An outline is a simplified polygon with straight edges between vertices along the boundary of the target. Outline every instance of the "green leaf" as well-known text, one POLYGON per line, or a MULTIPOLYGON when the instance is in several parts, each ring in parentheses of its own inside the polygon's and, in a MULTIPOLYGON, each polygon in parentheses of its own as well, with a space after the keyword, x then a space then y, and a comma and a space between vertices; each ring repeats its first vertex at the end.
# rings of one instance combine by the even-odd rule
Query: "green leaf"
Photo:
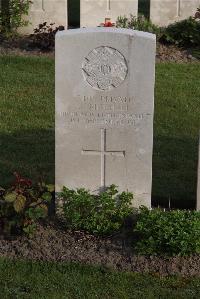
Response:
POLYGON ((18 194, 15 192, 10 192, 12 193, 7 193, 4 198, 5 198, 6 203, 7 202, 10 202, 11 203, 15 201, 18 194))
POLYGON ((46 185, 48 192, 54 192, 55 190, 55 186, 52 184, 48 184, 50 185, 46 185))
POLYGON ((26 200, 26 197, 22 195, 18 195, 20 196, 17 196, 16 200, 15 200, 13 205, 15 210, 17 213, 21 212, 24 208, 26 200))
POLYGON ((42 218, 47 216, 48 214, 48 207, 44 204, 40 204, 38 208, 38 211, 40 208, 40 213, 41 213, 40 217, 42 217, 42 218))
POLYGON ((52 197, 52 196, 50 192, 46 192, 42 195, 42 199, 46 201, 51 201, 52 197))

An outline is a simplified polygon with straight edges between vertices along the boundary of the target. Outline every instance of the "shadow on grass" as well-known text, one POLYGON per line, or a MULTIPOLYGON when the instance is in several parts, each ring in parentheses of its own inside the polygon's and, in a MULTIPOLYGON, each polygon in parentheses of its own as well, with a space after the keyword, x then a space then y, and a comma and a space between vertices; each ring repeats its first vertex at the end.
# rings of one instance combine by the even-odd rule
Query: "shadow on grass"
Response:
POLYGON ((20 173, 23 176, 29 177, 31 180, 36 181, 41 177, 48 183, 54 183, 55 155, 55 148, 54 144, 55 140, 55 134, 53 129, 43 129, 45 130, 38 129, 34 129, 36 130, 18 131, 12 134, 2 135, 0 133, 0 186, 6 187, 9 186, 13 179, 13 172, 16 171, 20 173))
POLYGON ((165 136, 158 136, 160 135, 154 137, 153 173, 152 200, 152 204, 155 206, 163 206, 168 207, 169 199, 171 203, 171 207, 178 208, 194 208, 196 200, 197 176, 198 147, 198 138, 180 137, 172 138, 165 136))

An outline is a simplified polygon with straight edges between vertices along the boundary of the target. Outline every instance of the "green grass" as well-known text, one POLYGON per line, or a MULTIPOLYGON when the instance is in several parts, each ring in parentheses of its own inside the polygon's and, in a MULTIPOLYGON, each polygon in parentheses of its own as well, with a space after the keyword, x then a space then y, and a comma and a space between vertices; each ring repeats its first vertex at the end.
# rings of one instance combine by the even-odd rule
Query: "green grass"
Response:
POLYGON ((162 298, 171 299, 190 298, 195 299, 200 298, 200 279, 196 278, 190 279, 175 277, 160 278, 155 276, 127 273, 112 272, 103 268, 86 266, 71 264, 65 264, 41 262, 10 261, 4 259, 0 259, 0 298, 5 299, 17 298, 22 299, 30 298, 33 299, 87 299, 101 298, 126 299, 138 299, 143 298, 147 299, 162 298))
POLYGON ((7 185, 11 179, 11 175, 15 170, 35 179, 42 174, 49 182, 54 183, 54 63, 52 59, 38 58, 24 58, 18 57, 14 58, 8 57, 0 57, 0 115, 1 119, 0 124, 0 185, 7 185))
POLYGON ((175 198, 181 201, 195 200, 196 194, 198 147, 198 139, 200 124, 200 75, 199 64, 158 64, 156 71, 155 109, 154 138, 153 176, 153 195, 168 198, 175 198))
MULTIPOLYGON (((18 171, 31 178, 36 179, 41 175, 50 183, 54 183, 54 59, 33 57, 11 57, 5 56, 0 58, 0 154, 0 185, 6 186, 11 180, 13 171, 18 171)), ((153 176, 153 198, 162 197, 176 199, 180 201, 194 201, 196 194, 198 138, 200 123, 200 75, 199 64, 166 64, 157 64, 156 71, 155 112, 154 137, 153 176)))

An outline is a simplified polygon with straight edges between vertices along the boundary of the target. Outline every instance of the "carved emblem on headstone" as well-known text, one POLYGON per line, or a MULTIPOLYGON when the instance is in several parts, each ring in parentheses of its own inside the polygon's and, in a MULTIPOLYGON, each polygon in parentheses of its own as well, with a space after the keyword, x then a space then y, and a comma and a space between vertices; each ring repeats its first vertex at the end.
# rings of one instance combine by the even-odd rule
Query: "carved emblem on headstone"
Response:
POLYGON ((82 67, 83 74, 85 79, 90 86, 96 89, 103 90, 110 90, 119 86, 125 79, 127 75, 128 69, 126 61, 123 55, 117 50, 113 48, 105 46, 101 46, 92 50, 84 60, 82 67))

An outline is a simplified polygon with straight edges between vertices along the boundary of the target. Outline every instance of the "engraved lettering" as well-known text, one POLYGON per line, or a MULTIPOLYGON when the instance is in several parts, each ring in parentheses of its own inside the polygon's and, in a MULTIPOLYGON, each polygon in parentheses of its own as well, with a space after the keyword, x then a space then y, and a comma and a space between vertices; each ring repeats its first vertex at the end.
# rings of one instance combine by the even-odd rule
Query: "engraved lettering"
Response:
MULTIPOLYGON (((97 109, 93 111, 78 112, 78 111, 65 112, 61 112, 57 115, 63 119, 65 119, 66 123, 72 124, 91 125, 97 125, 118 126, 128 126, 137 127, 140 123, 149 118, 150 114, 146 113, 137 114, 125 112, 106 112, 100 111, 99 113, 97 109)), ((97 108, 97 106, 94 107, 97 108)))

